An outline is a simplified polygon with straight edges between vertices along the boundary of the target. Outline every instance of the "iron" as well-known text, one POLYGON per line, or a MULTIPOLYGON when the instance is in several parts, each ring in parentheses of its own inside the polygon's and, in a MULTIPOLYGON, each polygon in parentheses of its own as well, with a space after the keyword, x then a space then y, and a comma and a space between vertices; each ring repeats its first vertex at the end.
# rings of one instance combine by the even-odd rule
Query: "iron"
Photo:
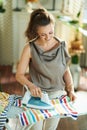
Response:
POLYGON ((33 97, 30 92, 26 85, 23 87, 25 87, 27 91, 26 91, 24 96, 22 100, 22 104, 25 105, 26 105, 26 107, 38 109, 54 109, 53 105, 52 105, 48 95, 46 92, 42 92, 42 97, 41 98, 39 97, 33 97))

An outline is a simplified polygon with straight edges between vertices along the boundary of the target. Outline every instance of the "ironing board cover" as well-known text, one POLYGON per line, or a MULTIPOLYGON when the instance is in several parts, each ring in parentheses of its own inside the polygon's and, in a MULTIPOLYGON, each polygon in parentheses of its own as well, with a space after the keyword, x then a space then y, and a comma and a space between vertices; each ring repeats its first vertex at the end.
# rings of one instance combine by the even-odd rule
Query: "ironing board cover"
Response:
POLYGON ((15 105, 16 106, 18 106, 23 107, 24 111, 18 115, 19 117, 20 122, 22 126, 31 125, 37 122, 38 121, 43 120, 48 118, 57 116, 60 117, 65 116, 70 117, 74 119, 77 119, 78 115, 78 113, 76 109, 77 108, 74 108, 72 103, 70 101, 69 97, 65 96, 61 96, 63 97, 51 100, 51 104, 52 103, 54 107, 53 109, 45 110, 40 109, 28 108, 25 106, 23 106, 20 99, 16 100, 15 105))

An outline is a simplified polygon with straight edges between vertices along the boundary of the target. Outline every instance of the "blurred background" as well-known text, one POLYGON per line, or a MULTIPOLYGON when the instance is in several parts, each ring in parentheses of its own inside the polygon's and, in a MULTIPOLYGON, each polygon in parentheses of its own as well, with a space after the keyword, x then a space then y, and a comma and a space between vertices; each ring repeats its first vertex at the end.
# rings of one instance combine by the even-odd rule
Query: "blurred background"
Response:
MULTIPOLYGON (((15 76, 16 71, 20 56, 23 48, 26 43, 26 39, 24 35, 27 25, 29 21, 32 10, 42 7, 46 8, 50 13, 52 13, 55 18, 56 23, 55 24, 55 35, 67 43, 67 48, 71 57, 71 59, 70 64, 69 64, 73 79, 74 83, 74 88, 79 98, 78 102, 80 103, 76 103, 80 105, 83 110, 83 111, 87 111, 87 102, 83 103, 85 104, 80 104, 84 101, 82 100, 86 101, 87 95, 87 0, 0 0, 0 91, 8 92, 10 94, 16 94, 21 95, 23 91, 21 85, 16 81, 15 76)), ((86 119, 87 121, 87 116, 80 116, 76 122, 75 122, 69 119, 61 119, 58 130, 62 130, 64 128, 65 130, 87 130, 87 126, 86 119), (63 124, 62 120, 64 120, 63 124), (72 129, 71 128, 72 125, 72 129)), ((27 78, 29 78, 29 73, 28 75, 29 68, 28 70, 27 68, 26 73, 27 78)))
MULTIPOLYGON (((77 38, 81 43, 84 47, 86 51, 85 52, 87 51, 87 42, 86 44, 87 38, 87 4, 86 0, 44 0, 0 0, 0 64, 13 64, 18 62, 21 52, 26 42, 26 40, 24 36, 24 32, 25 32, 30 15, 30 14, 33 8, 34 9, 39 7, 43 7, 53 14, 56 20, 55 31, 56 36, 67 42, 69 48, 71 41, 75 40, 76 35, 76 31, 77 27, 81 27, 85 29, 85 31, 84 31, 80 29, 80 33, 78 37, 77 38), (69 23, 70 20, 73 20, 71 25, 66 23, 69 23)), ((81 54, 81 60, 80 65, 83 67, 87 67, 87 53, 83 53, 85 54, 81 54)))

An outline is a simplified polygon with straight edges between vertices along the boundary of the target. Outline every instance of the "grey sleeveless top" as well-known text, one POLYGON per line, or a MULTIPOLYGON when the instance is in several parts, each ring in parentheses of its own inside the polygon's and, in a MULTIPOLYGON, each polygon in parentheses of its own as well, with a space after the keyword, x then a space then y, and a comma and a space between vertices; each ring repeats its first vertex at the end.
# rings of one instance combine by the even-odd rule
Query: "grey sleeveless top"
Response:
POLYGON ((39 47, 40 46, 34 43, 35 42, 30 43, 31 49, 31 53, 32 57, 31 61, 29 65, 29 72, 32 82, 37 86, 41 88, 41 90, 48 92, 51 92, 60 90, 64 90, 65 86, 65 84, 63 80, 63 76, 67 66, 67 62, 69 61, 70 57, 67 52, 66 49, 64 40, 63 42, 61 42, 56 38, 60 43, 60 45, 52 50, 48 51, 45 51, 39 47))

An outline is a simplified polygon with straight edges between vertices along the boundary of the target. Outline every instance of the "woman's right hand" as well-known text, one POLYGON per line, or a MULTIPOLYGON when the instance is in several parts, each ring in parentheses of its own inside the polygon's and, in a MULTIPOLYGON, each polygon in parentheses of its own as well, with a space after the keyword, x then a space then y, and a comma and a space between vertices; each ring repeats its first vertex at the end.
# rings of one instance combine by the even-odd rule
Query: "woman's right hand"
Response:
POLYGON ((42 97, 42 92, 40 88, 33 84, 29 87, 30 92, 33 97, 42 97))

